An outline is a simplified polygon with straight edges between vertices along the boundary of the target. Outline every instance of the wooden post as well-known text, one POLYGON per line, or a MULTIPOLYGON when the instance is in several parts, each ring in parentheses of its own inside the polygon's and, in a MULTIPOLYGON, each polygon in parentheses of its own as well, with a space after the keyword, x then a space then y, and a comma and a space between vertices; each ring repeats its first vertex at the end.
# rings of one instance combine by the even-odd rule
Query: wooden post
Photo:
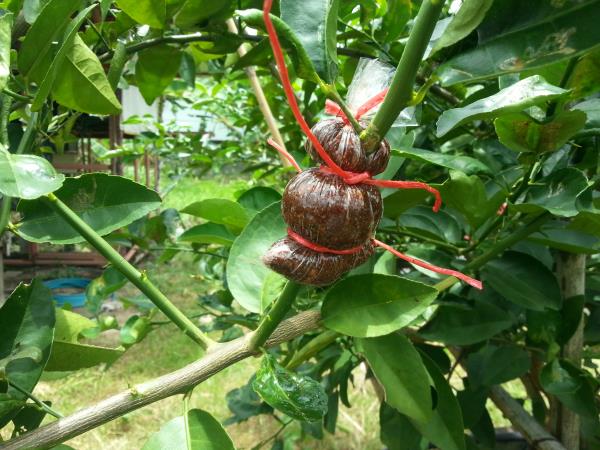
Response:
MULTIPOLYGON (((585 276, 586 254, 574 254, 561 251, 556 258, 556 272, 564 302, 574 301, 574 298, 585 294, 585 276)), ((560 403, 557 409, 557 422, 556 431, 565 447, 570 450, 580 450, 580 419, 578 415, 560 403)), ((581 315, 579 324, 574 334, 561 350, 561 356, 577 366, 581 366, 581 356, 583 345, 584 322, 581 315)))

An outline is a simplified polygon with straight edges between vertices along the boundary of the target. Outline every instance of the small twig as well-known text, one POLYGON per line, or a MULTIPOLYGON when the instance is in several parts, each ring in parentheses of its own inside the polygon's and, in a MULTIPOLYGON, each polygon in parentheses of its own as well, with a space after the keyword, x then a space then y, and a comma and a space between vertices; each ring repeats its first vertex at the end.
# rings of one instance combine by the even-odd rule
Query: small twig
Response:
POLYGON ((65 417, 61 413, 53 409, 51 406, 40 400, 33 394, 29 392, 13 382, 9 380, 7 383, 17 390, 34 402, 37 405, 46 412, 56 418, 60 418, 65 417))

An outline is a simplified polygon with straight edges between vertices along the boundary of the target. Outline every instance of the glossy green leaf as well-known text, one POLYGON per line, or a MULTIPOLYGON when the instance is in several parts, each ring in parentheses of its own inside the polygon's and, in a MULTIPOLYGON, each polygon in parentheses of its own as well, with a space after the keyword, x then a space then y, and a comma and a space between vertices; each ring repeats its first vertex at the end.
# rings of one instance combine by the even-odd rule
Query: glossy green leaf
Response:
POLYGON ((78 338, 83 331, 97 326, 96 322, 82 315, 60 308, 56 308, 55 315, 56 320, 55 323, 54 340, 69 342, 77 342, 78 338))
POLYGON ((493 3, 493 0, 464 0, 459 10, 452 19, 441 37, 436 42, 431 54, 443 48, 453 45, 466 37, 481 23, 490 7, 493 3))
POLYGON ((424 437, 425 437, 438 448, 446 450, 466 450, 464 434, 464 428, 460 406, 448 382, 433 360, 428 357, 425 353, 421 352, 420 355, 429 375, 432 379, 436 394, 435 408, 429 420, 424 423, 420 423, 413 420, 414 425, 424 437))
POLYGON ((88 47, 79 36, 75 36, 71 44, 67 49, 59 78, 58 76, 52 88, 52 97, 60 104, 77 111, 101 115, 111 115, 118 114, 121 110, 121 106, 110 85, 100 62, 95 54, 88 47))
POLYGON ((412 424, 408 418, 397 411, 386 403, 382 402, 380 408, 379 416, 380 426, 380 439, 387 449, 392 450, 409 450, 420 449, 422 438, 421 434, 412 424))
POLYGON ((543 104, 548 101, 566 95, 568 91, 547 83, 540 75, 534 75, 505 88, 491 96, 471 103, 464 107, 450 109, 443 112, 437 123, 437 137, 442 136, 460 125, 477 120, 492 119, 508 113, 519 112, 531 106, 543 104))
POLYGON ((504 115, 494 121, 495 130, 501 143, 514 151, 541 153, 552 152, 562 147, 578 131, 583 128, 586 122, 586 115, 581 111, 565 111, 557 116, 547 123, 540 124, 524 113, 519 113, 504 115))
POLYGON ((4 146, 0 145, 0 193, 6 196, 27 199, 34 199, 55 191, 60 188, 65 179, 64 175, 58 173, 46 159, 33 155, 26 155, 12 154, 7 151, 4 146))
POLYGON ((178 240, 182 242, 187 242, 199 244, 214 244, 227 246, 231 246, 235 240, 236 236, 223 225, 211 223, 200 224, 187 230, 178 237, 178 240))
POLYGON ((586 115, 586 121, 585 128, 600 128, 600 98, 596 98, 588 100, 576 104, 571 108, 584 112, 586 115))
POLYGON ((185 0, 175 16, 175 21, 176 25, 184 28, 192 26, 200 22, 216 16, 220 18, 225 18, 232 4, 232 0, 222 0, 218 1, 210 0, 185 0))
POLYGON ((600 31, 596 25, 600 20, 600 1, 594 0, 554 2, 546 1, 533 3, 516 0, 506 0, 494 3, 478 30, 479 43, 471 49, 457 55, 440 68, 439 75, 445 85, 449 85, 461 82, 472 82, 507 73, 537 68, 579 55, 598 44, 600 40, 600 31))
POLYGON ((252 383, 255 377, 253 376, 248 383, 241 387, 229 391, 226 395, 227 405, 233 416, 224 421, 224 425, 242 422, 256 415, 272 413, 273 409, 261 399, 252 387, 252 383))
POLYGON ((36 20, 28 30, 18 52, 18 67, 21 73, 26 76, 37 82, 41 82, 51 64, 56 47, 56 42, 59 41, 69 21, 72 14, 81 4, 78 0, 50 0, 44 6, 40 12, 36 20))
MULTIPOLYGON (((54 194, 74 211, 99 234, 105 235, 131 223, 159 207, 161 200, 157 193, 126 178, 99 173, 94 173, 66 179, 62 188, 54 194)), ((32 242, 47 242, 64 244, 83 242, 83 238, 41 199, 29 201, 21 201, 18 206, 18 210, 24 218, 19 227, 19 235, 32 242)))
POLYGON ((78 370, 95 366, 101 364, 111 364, 124 354, 124 349, 120 348, 110 348, 63 341, 55 341, 52 346, 52 352, 44 370, 49 371, 56 371, 61 372, 78 370))
MULTIPOLYGON (((271 16, 274 26, 281 41, 292 61, 297 74, 303 79, 319 83, 320 78, 312 61, 309 55, 298 37, 284 21, 275 16, 271 16)), ((249 26, 264 30, 264 21, 262 15, 262 11, 254 9, 237 11, 237 13, 249 26)))
POLYGON ((117 6, 138 23, 148 25, 154 28, 164 28, 166 17, 166 0, 116 0, 117 6))
POLYGON ((151 321, 146 317, 136 315, 132 315, 125 323, 121 329, 120 332, 121 343, 126 346, 132 345, 141 341, 151 330, 151 321))
POLYGON ((592 235, 573 229, 567 228, 564 222, 555 221, 547 224, 542 227, 540 231, 530 235, 529 240, 549 247, 568 252, 575 253, 592 254, 597 253, 600 249, 600 239, 596 236, 592 235))
POLYGON ((415 6, 411 0, 386 0, 387 8, 383 14, 381 20, 381 25, 375 32, 375 37, 379 40, 385 42, 391 42, 395 41, 402 36, 406 25, 411 18, 415 6))
POLYGON ((482 386, 490 386, 500 384, 519 377, 529 371, 531 365, 531 361, 528 352, 522 348, 515 345, 498 346, 494 345, 487 345, 478 351, 469 355, 466 365, 471 385, 475 388, 482 386))
POLYGON ((268 275, 271 271, 260 261, 263 255, 275 241, 285 236, 287 227, 281 215, 281 206, 279 202, 271 205, 261 211, 254 217, 237 238, 232 246, 227 264, 227 280, 229 288, 238 303, 251 312, 261 313, 262 298, 263 286, 268 275))
POLYGON ((568 81, 567 87, 572 90, 571 98, 582 98, 600 91, 600 50, 596 50, 588 53, 581 58, 577 63, 568 81))
POLYGON ((557 216, 564 217, 573 217, 579 213, 577 201, 577 196, 588 188, 588 181, 584 173, 578 169, 571 167, 555 171, 548 176, 540 180, 534 185, 528 188, 525 196, 520 203, 513 205, 514 210, 525 212, 540 212, 545 210, 557 216))
POLYGON ((230 226, 232 230, 239 231, 245 227, 249 219, 247 211, 240 203, 224 199, 208 199, 192 203, 181 210, 181 212, 205 219, 214 223, 230 226))
POLYGON ((384 216, 395 220, 403 213, 414 206, 425 203, 431 196, 428 192, 417 189, 403 189, 399 190, 396 190, 388 196, 384 198, 384 216))
MULTIPOLYGON (((48 360, 51 351, 55 320, 51 289, 46 288, 41 281, 34 279, 30 285, 20 284, 12 293, 0 309, 0 373, 2 378, 28 392, 32 392, 40 377, 48 360)), ((0 423, 4 423, 7 417, 15 413, 27 397, 10 383, 4 392, 0 394, 0 423)))
POLYGON ((164 91, 169 86, 179 69, 181 58, 181 51, 176 47, 165 45, 160 45, 145 49, 138 53, 138 59, 135 68, 135 80, 142 96, 148 105, 152 104, 164 91))
POLYGON ((8 82, 10 71, 10 60, 11 38, 11 32, 13 21, 13 14, 9 13, 4 13, 0 18, 0 90, 5 88, 8 82))
POLYGON ((568 361, 556 359, 544 367, 540 374, 540 382, 544 391, 557 397, 565 406, 578 414, 592 418, 598 421, 598 412, 594 400, 594 387, 588 375, 583 370, 578 368, 568 361))
POLYGON ((280 193, 273 188, 260 186, 256 186, 244 192, 236 201, 240 204, 253 216, 260 211, 273 203, 280 201, 282 197, 280 193))
POLYGON ((300 2, 295 0, 282 0, 280 4, 281 18, 290 28, 305 49, 319 76, 328 83, 334 82, 337 75, 337 50, 336 39, 338 8, 339 0, 308 0, 300 2))
POLYGON ((415 319, 434 301, 438 294, 436 289, 428 285, 397 276, 374 274, 366 274, 346 278, 337 283, 327 293, 321 309, 323 324, 328 328, 349 336, 360 337, 374 337, 388 334, 410 324, 415 319))
POLYGON ((65 30, 56 53, 53 57, 51 62, 45 74, 43 74, 42 80, 39 84, 38 89, 31 104, 31 111, 40 111, 48 97, 60 71, 61 71, 67 54, 72 47, 72 44, 77 35, 78 30, 86 19, 88 14, 97 6, 94 4, 82 10, 75 18, 70 21, 65 30))
POLYGON ((310 377, 299 375, 286 369, 279 365, 273 356, 265 353, 253 384, 254 389, 264 401, 274 408, 295 419, 311 422, 319 420, 326 414, 328 401, 326 393, 320 383, 310 377))
POLYGON ((396 334, 390 334, 385 336, 360 340, 359 345, 376 377, 383 387, 386 395, 385 399, 388 404, 420 424, 426 424, 432 417, 432 401, 428 374, 418 352, 404 335, 396 334))
POLYGON ((558 282, 554 274, 540 262, 536 259, 523 253, 515 252, 507 252, 501 257, 488 262, 483 270, 484 283, 491 287, 506 299, 525 308, 540 311, 545 308, 560 309, 562 302, 558 282))
POLYGON ((469 156, 450 154, 444 154, 428 150, 415 148, 407 148, 409 149, 392 150, 392 154, 401 157, 428 163, 446 168, 460 171, 468 175, 479 173, 491 173, 491 170, 485 164, 478 160, 469 156))
POLYGON ((433 212, 431 208, 426 206, 416 206, 403 213, 398 220, 398 224, 402 227, 420 235, 426 236, 453 243, 458 243, 462 241, 464 236, 461 226, 456 219, 450 214, 444 211, 433 212))
POLYGON ((486 301, 475 301, 471 304, 463 304, 455 302, 441 304, 432 317, 424 327, 420 329, 419 334, 428 340, 443 342, 450 345, 471 345, 485 340, 510 327, 514 324, 515 320, 509 313, 495 305, 486 301))
POLYGON ((193 409, 188 411, 185 417, 181 416, 171 420, 162 426, 160 430, 152 435, 142 448, 144 450, 234 450, 235 448, 231 439, 221 424, 211 414, 206 411, 198 409, 193 409))
POLYGON ((488 188, 477 175, 468 176, 462 172, 450 171, 450 180, 446 181, 440 188, 441 196, 445 203, 462 213, 473 228, 477 228, 487 220, 490 216, 496 212, 501 204, 505 201, 507 193, 499 183, 491 183, 493 190, 488 188))

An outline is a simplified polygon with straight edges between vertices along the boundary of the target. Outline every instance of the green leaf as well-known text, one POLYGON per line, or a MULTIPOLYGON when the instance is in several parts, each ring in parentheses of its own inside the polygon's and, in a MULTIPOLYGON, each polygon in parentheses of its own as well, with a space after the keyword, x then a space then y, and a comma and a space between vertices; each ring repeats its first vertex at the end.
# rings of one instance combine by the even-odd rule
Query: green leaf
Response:
POLYGON ((231 246, 235 240, 236 236, 223 225, 212 223, 207 223, 195 226, 187 230, 178 237, 178 241, 183 242, 187 242, 201 244, 214 244, 227 246, 231 246))
POLYGON ((35 21, 29 29, 22 42, 18 54, 18 68, 23 75, 30 78, 38 83, 42 81, 50 66, 55 51, 56 43, 62 35, 68 23, 73 12, 80 6, 81 2, 77 0, 51 0, 46 3, 35 21))
POLYGON ((246 210, 240 203, 224 199, 208 199, 192 203, 181 210, 181 212, 205 219, 214 223, 230 226, 233 230, 238 232, 246 226, 249 220, 248 214, 246 210))
POLYGON ((428 340, 443 342, 449 345, 471 345, 485 340, 510 327, 514 324, 515 320, 508 312, 486 301, 474 301, 472 305, 456 303, 445 303, 440 305, 430 320, 424 327, 420 329, 419 334, 428 340))
POLYGON ((517 252, 507 252, 501 257, 487 263, 483 270, 484 281, 506 299, 525 308, 540 311, 546 308, 556 310, 560 308, 562 303, 559 286, 555 276, 549 269, 536 259, 526 254, 517 252))
MULTIPOLYGON (((62 188, 55 192, 55 195, 74 211, 99 234, 105 235, 131 223, 159 207, 161 200, 157 193, 126 178, 99 173, 93 173, 66 179, 62 188)), ((49 242, 57 244, 67 244, 83 242, 84 240, 77 232, 43 200, 20 201, 17 210, 25 217, 19 226, 19 235, 32 242, 49 242)))
POLYGON ((416 206, 402 214, 398 219, 399 225, 420 235, 427 236, 444 241, 455 243, 460 243, 463 239, 462 227, 453 216, 444 211, 433 212, 430 207, 422 206, 416 206))
MULTIPOLYGON (((271 18, 279 38, 286 50, 288 55, 292 60, 296 72, 299 77, 309 81, 312 81, 318 84, 321 80, 309 55, 298 37, 286 23, 277 17, 272 15, 271 18)), ((236 12, 245 23, 254 28, 265 31, 264 21, 262 15, 262 11, 255 9, 249 9, 236 12)))
POLYGON ((493 0, 464 0, 460 8, 449 24, 446 28, 442 36, 437 40, 431 53, 432 54, 443 48, 453 45, 466 37, 481 23, 490 7, 493 4, 493 0))
POLYGON ((59 104, 75 110, 92 114, 105 115, 111 115, 118 114, 121 110, 121 106, 110 85, 100 62, 97 57, 87 46, 80 37, 77 35, 66 52, 65 60, 61 70, 61 76, 57 78, 52 89, 52 96, 59 104))
POLYGON ((467 368, 470 382, 473 388, 481 386, 490 386, 500 384, 519 377, 529 371, 531 365, 531 361, 527 351, 515 345, 501 346, 491 345, 487 345, 475 353, 470 354, 467 361, 467 368))
POLYGON ((231 439, 221 424, 209 413, 203 410, 197 409, 193 409, 188 411, 185 417, 181 416, 174 419, 162 426, 160 430, 152 435, 142 448, 142 450, 235 450, 235 448, 231 439))
POLYGON ((46 414, 47 413, 37 405, 31 403, 24 406, 12 420, 14 426, 14 430, 11 439, 17 435, 21 435, 39 427, 46 414))
POLYGON ((148 25, 152 27, 161 29, 164 27, 166 18, 166 0, 116 0, 117 6, 138 23, 148 25))
POLYGON ((461 172, 455 171, 450 171, 450 180, 446 181, 440 188, 441 195, 444 202, 463 214, 473 228, 477 228, 485 222, 491 215, 495 213, 501 204, 505 201, 507 193, 505 189, 498 183, 492 182, 491 184, 494 190, 489 189, 477 175, 468 176, 461 172))
POLYGON ((338 72, 336 39, 338 8, 339 0, 307 0, 300 2, 296 0, 280 0, 281 18, 290 28, 305 49, 319 76, 328 83, 334 82, 338 72))
POLYGON ((494 121, 495 130, 501 143, 512 150, 523 152, 543 153, 556 151, 564 145, 578 131, 586 124, 586 115, 581 111, 566 111, 554 117, 550 122, 540 124, 524 113, 519 113, 504 115, 494 121))
POLYGON ((54 84, 59 72, 61 71, 67 53, 71 47, 73 41, 76 37, 79 30, 89 13, 97 6, 93 4, 81 11, 68 25, 65 30, 64 34, 57 52, 50 64, 47 71, 44 75, 33 100, 31 106, 31 111, 39 111, 44 104, 54 84))
POLYGON ((218 1, 210 0, 186 0, 175 16, 175 22, 177 26, 187 28, 207 19, 217 16, 221 18, 226 18, 224 13, 228 12, 232 3, 232 0, 222 0, 218 1))
POLYGON ((432 401, 428 374, 418 352, 404 335, 396 334, 390 334, 385 336, 360 340, 359 345, 376 377, 383 387, 386 395, 385 399, 388 404, 409 417, 419 424, 426 424, 432 417, 432 401))
POLYGON ((391 43, 401 37, 407 23, 411 18, 414 5, 411 0, 386 0, 387 8, 382 18, 380 29, 376 30, 375 36, 382 41, 391 43))
POLYGON ((179 48, 164 44, 145 49, 138 53, 138 59, 135 68, 135 77, 136 83, 144 99, 148 105, 152 104, 156 98, 158 98, 170 84, 178 72, 181 59, 181 52, 179 48))
MULTIPOLYGON (((48 360, 52 344, 55 320, 52 292, 40 281, 35 278, 30 285, 20 284, 12 293, 0 309, 0 378, 12 383, 28 392, 32 392, 37 383, 48 360)), ((0 423, 4 423, 7 417, 15 413, 27 397, 10 383, 7 388, 0 396, 0 423)))
POLYGON ((64 341, 55 340, 52 347, 52 352, 45 368, 46 371, 56 371, 61 372, 78 370, 95 366, 101 364, 111 364, 117 360, 123 354, 125 350, 121 348, 109 348, 64 341))
POLYGON ((463 124, 477 120, 492 119, 508 113, 519 112, 531 106, 538 105, 565 95, 570 91, 549 84, 540 75, 534 75, 503 89, 496 94, 469 104, 465 107, 450 109, 443 112, 437 123, 437 136, 441 137, 453 129, 463 124))
POLYGON ((259 212, 249 223, 235 241, 231 249, 226 269, 228 286, 237 302, 251 312, 263 313, 261 300, 264 284, 268 274, 273 272, 260 262, 263 255, 275 241, 281 238, 285 235, 287 227, 281 215, 281 206, 279 202, 271 205, 259 212))
POLYGON ((571 98, 575 99, 584 97, 596 93, 600 90, 600 50, 595 50, 583 56, 577 63, 568 81, 567 87, 572 90, 571 98))
POLYGON ((312 378, 296 374, 280 366, 273 356, 265 353, 253 384, 254 389, 264 401, 274 408, 295 419, 312 422, 321 419, 327 411, 328 398, 321 384, 312 378))
POLYGON ((557 216, 564 217, 571 217, 576 216, 579 212, 577 201, 577 196, 589 187, 587 178, 583 172, 578 169, 572 167, 568 167, 551 173, 550 175, 540 180, 534 185, 529 187, 524 198, 519 203, 512 206, 514 210, 528 213, 535 212, 539 212, 545 210, 557 216))
POLYGON ((491 174, 490 168, 479 160, 468 156, 451 154, 444 154, 428 150, 413 148, 407 148, 409 149, 392 150, 392 154, 397 156, 419 161, 424 162, 454 170, 460 171, 468 175, 480 173, 484 173, 491 174))
POLYGON ((598 420, 598 412, 594 400, 594 394, 595 388, 589 378, 589 375, 566 360, 560 360, 556 359, 544 367, 540 374, 540 382, 545 392, 554 395, 568 408, 580 415, 592 418, 597 422, 598 420))
POLYGON ((421 351, 421 358, 426 369, 433 382, 436 393, 436 405, 432 415, 431 419, 424 423, 420 423, 413 421, 414 425, 421 433, 425 437, 437 447, 446 450, 466 450, 464 434, 464 428, 461 409, 457 399, 456 399, 448 382, 432 359, 421 351))
POLYGON ((281 200, 282 196, 279 192, 272 188, 260 186, 256 186, 244 192, 236 201, 240 204, 253 216, 258 212, 270 205, 281 200))
POLYGON ((425 191, 417 189, 401 189, 384 198, 384 216, 388 218, 396 220, 402 214, 409 209, 424 202, 432 195, 425 191))
POLYGON ((587 116, 585 127, 588 128, 600 128, 600 98, 596 98, 581 102, 571 107, 575 110, 583 111, 587 116))
POLYGON ((61 187, 65 178, 63 174, 58 174, 52 166, 46 159, 33 155, 28 155, 10 154, 0 143, 0 193, 6 196, 27 199, 34 199, 55 191, 61 187))
POLYGON ((481 26, 477 29, 479 40, 478 44, 471 49, 459 54, 440 67, 439 75, 445 85, 455 84, 461 82, 473 82, 507 73, 537 68, 563 60, 575 57, 596 46, 600 40, 600 30, 595 26, 600 20, 600 2, 596 0, 554 2, 548 1, 534 3, 517 0, 505 0, 494 3, 481 26))
POLYGON ((121 343, 126 346, 132 345, 139 342, 148 334, 151 329, 151 321, 146 317, 136 315, 132 315, 126 322, 121 329, 120 332, 121 343))
POLYGON ((421 434, 412 424, 407 417, 401 414, 386 403, 382 401, 379 414, 380 428, 380 439, 388 450, 411 450, 420 449, 422 438, 421 434))
POLYGON ((76 343, 79 336, 83 331, 97 326, 96 322, 93 321, 88 318, 70 311, 60 308, 56 308, 55 313, 56 321, 54 335, 54 340, 76 343))
POLYGON ((4 13, 0 18, 0 90, 3 90, 7 85, 10 73, 10 61, 11 39, 11 32, 13 21, 13 13, 4 13))
POLYGON ((425 284, 396 276, 373 274, 366 274, 346 278, 336 284, 327 293, 321 309, 323 324, 328 328, 353 337, 374 337, 388 334, 410 324, 415 319, 434 301, 438 294, 436 289, 425 284))
POLYGON ((539 244, 567 252, 576 253, 593 254, 598 253, 600 246, 600 240, 598 237, 573 229, 566 228, 567 223, 555 221, 544 225, 539 232, 532 234, 528 239, 539 244))

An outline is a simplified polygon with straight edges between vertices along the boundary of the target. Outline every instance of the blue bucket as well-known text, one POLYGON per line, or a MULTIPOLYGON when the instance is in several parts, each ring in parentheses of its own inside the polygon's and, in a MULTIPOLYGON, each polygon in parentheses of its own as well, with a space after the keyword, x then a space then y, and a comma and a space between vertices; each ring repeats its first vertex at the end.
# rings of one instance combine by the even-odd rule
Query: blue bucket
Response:
POLYGON ((70 288, 81 289, 81 292, 70 294, 53 293, 53 297, 58 306, 64 306, 65 304, 69 304, 73 307, 83 307, 86 301, 85 290, 92 280, 81 278, 59 278, 50 280, 43 281, 44 285, 52 290, 64 288, 70 288))

